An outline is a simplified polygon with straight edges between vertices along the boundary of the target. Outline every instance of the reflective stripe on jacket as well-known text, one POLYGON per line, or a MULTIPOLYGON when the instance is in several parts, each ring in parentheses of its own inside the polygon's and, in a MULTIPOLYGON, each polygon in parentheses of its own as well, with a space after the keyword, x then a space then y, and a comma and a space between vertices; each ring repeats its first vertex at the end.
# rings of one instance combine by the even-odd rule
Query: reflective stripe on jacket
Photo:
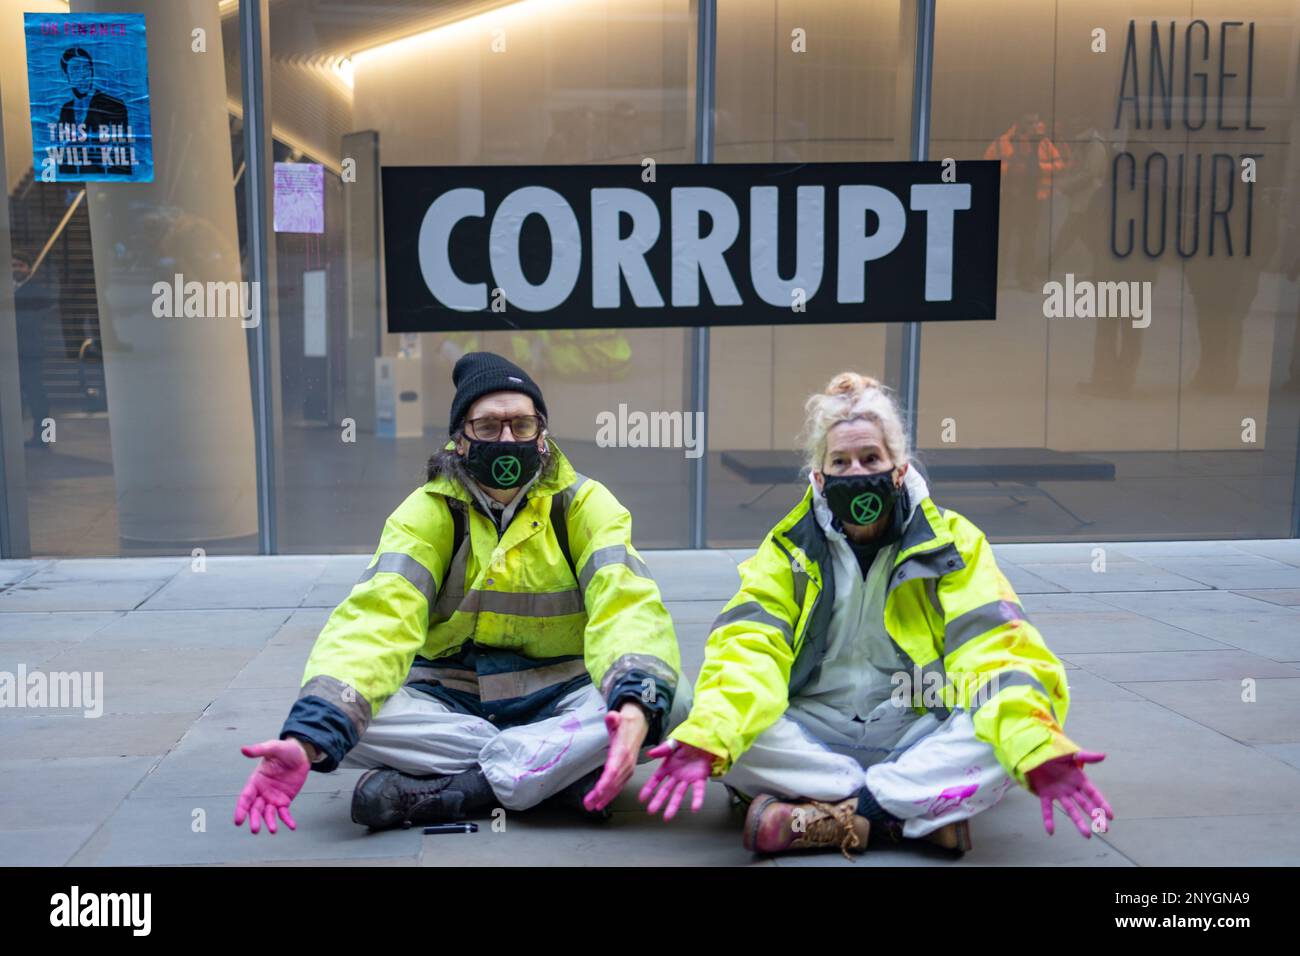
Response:
POLYGON ((281 733, 305 736, 328 755, 316 768, 330 771, 365 731, 370 719, 399 687, 408 682, 470 693, 497 717, 527 716, 588 679, 600 688, 610 709, 627 699, 637 700, 651 716, 650 741, 658 741, 676 690, 681 661, 672 623, 653 578, 631 541, 631 515, 602 483, 578 474, 554 442, 549 440, 553 464, 527 491, 527 497, 501 534, 457 479, 442 474, 412 493, 387 519, 376 554, 348 597, 333 611, 309 655, 299 697, 281 733), (551 524, 552 497, 561 494, 576 579, 551 524), (466 510, 465 539, 459 554, 452 555, 453 523, 450 498, 466 510))
MULTIPOLYGON (((978 738, 992 745, 1003 768, 1023 786, 1026 772, 1050 759, 1080 750, 1062 731, 1070 701, 1065 671, 1030 621, 980 529, 959 513, 938 507, 928 495, 913 510, 886 581, 885 628, 915 668, 899 684, 910 689, 913 708, 945 718, 952 707, 970 711, 978 738)), ((754 555, 740 565, 741 588, 713 623, 689 718, 669 736, 717 755, 713 773, 721 775, 785 709, 816 672, 826 652, 835 586, 828 541, 813 512, 811 486, 799 504, 771 530, 754 555)))

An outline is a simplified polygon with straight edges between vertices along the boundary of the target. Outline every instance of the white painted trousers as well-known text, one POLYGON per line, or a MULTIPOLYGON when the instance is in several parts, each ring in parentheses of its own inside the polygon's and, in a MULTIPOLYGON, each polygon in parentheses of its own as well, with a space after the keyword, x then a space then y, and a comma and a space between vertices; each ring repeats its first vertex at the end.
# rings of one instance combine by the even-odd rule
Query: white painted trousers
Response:
POLYGON ((814 700, 794 698, 783 717, 762 733, 723 778, 723 782, 750 797, 763 793, 785 798, 806 798, 835 803, 856 795, 865 785, 881 807, 903 820, 904 837, 921 837, 946 824, 968 818, 994 805, 1014 783, 998 762, 990 745, 976 738, 970 714, 956 709, 945 722, 930 714, 922 716, 887 699, 873 710, 866 721, 856 721, 814 700))
MULTIPOLYGON (((590 683, 561 699, 553 716, 534 722, 501 728, 482 718, 453 710, 448 705, 413 688, 403 687, 384 704, 356 745, 339 764, 340 769, 389 767, 413 775, 449 775, 481 767, 502 807, 515 811, 531 808, 606 762, 609 738, 604 723, 606 708, 602 694, 590 683)), ((679 684, 665 734, 683 721, 689 711, 692 694, 689 683, 679 684)), ((646 762, 646 747, 639 756, 638 763, 646 762)))

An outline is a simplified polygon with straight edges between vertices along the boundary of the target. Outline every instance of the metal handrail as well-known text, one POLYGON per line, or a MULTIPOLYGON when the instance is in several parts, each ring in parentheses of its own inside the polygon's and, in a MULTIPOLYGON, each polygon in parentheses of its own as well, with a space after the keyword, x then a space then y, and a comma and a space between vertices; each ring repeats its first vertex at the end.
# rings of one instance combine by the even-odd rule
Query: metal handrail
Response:
POLYGON ((58 224, 32 264, 28 274, 17 286, 21 287, 32 279, 48 255, 52 247, 62 234, 76 210, 85 197, 87 191, 83 187, 70 204, 58 224))

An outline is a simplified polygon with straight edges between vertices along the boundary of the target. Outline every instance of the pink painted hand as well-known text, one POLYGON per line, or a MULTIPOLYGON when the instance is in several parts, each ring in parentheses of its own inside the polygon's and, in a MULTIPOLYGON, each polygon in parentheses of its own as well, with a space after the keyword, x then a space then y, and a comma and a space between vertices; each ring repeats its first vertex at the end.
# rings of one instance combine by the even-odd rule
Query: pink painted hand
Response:
POLYGON ((301 789, 309 772, 310 762, 303 745, 295 739, 265 741, 256 745, 242 747, 241 752, 249 758, 263 758, 250 776, 238 799, 233 822, 238 827, 246 817, 250 818, 251 833, 257 834, 264 818, 269 833, 277 833, 276 812, 292 830, 297 828, 289 809, 289 804, 301 789))
POLYGON ((635 703, 628 701, 617 711, 606 712, 605 721, 610 743, 604 771, 594 787, 584 796, 583 805, 590 812, 602 811, 617 795, 635 770, 637 757, 648 731, 648 722, 644 711, 635 703))
POLYGON ((650 758, 665 758, 640 792, 638 799, 643 803, 654 793, 646 811, 653 815, 669 800, 663 819, 670 820, 675 816, 689 787, 692 791, 691 812, 698 812, 702 807, 707 779, 711 776, 711 768, 716 758, 712 753, 693 746, 670 740, 648 751, 650 758))
POLYGON ((1098 821, 1102 812, 1109 819, 1114 819, 1114 813, 1102 794, 1083 772, 1082 766, 1087 763, 1099 762, 1105 758, 1105 754, 1081 751, 1053 759, 1026 773, 1029 789, 1040 797, 1044 826, 1049 836, 1054 834, 1053 801, 1058 802, 1085 838, 1092 837, 1088 819, 1098 821))

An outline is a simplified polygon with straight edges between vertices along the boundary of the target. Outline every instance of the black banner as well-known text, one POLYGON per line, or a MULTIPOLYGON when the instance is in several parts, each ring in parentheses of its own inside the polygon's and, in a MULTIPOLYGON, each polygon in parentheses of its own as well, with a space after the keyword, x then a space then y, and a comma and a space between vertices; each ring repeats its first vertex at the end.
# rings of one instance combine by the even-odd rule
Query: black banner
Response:
POLYGON ((622 166, 384 167, 382 181, 388 328, 390 332, 915 321, 993 320, 996 309, 999 164, 995 161, 622 166))

